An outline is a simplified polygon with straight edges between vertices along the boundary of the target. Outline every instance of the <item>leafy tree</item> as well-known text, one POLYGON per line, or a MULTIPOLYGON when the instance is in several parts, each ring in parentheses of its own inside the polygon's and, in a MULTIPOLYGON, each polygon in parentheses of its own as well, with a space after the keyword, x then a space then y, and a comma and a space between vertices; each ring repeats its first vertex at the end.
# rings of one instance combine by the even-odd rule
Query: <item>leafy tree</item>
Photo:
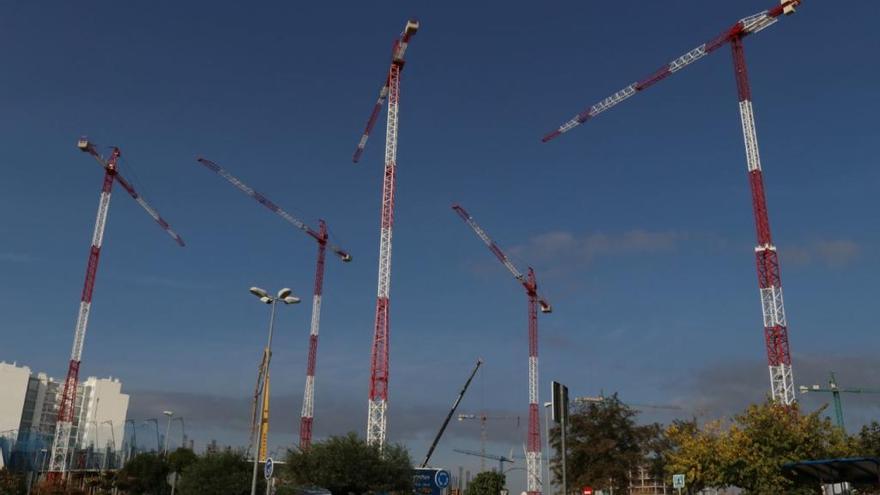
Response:
MULTIPOLYGON (((183 469, 181 477, 178 483, 178 492, 182 495, 249 495, 251 490, 253 462, 248 462, 242 453, 231 451, 210 453, 200 457, 183 469)), ((262 473, 258 473, 258 493, 265 493, 265 488, 262 473)))
POLYGON ((324 441, 315 443, 306 451, 289 451, 286 460, 286 464, 281 471, 280 476, 285 485, 314 486, 325 488, 336 494, 360 494, 370 492, 412 492, 412 463, 408 452, 402 445, 385 445, 381 453, 377 446, 369 445, 354 433, 343 436, 334 436, 324 441))
POLYGON ((857 455, 869 457, 880 457, 880 423, 873 421, 868 425, 864 425, 859 432, 857 436, 857 455))
POLYGON ((728 434, 728 464, 725 474, 726 484, 741 487, 748 493, 758 494, 767 493, 815 493, 817 486, 796 486, 781 474, 781 465, 800 460, 845 457, 853 453, 852 444, 841 429, 834 426, 829 419, 821 416, 822 409, 803 416, 797 404, 783 406, 775 402, 768 401, 761 405, 751 405, 745 412, 736 416, 728 434))
POLYGON ((198 457, 191 449, 185 448, 179 448, 167 456, 170 470, 172 472, 182 473, 184 469, 197 461, 198 457))
POLYGON ((708 487, 717 487, 724 486, 722 455, 724 451, 723 439, 725 434, 719 421, 708 423, 701 430, 698 426, 696 420, 690 421, 676 421, 666 429, 665 435, 669 442, 667 449, 663 454, 666 474, 663 479, 670 479, 673 474, 685 474, 688 493, 695 493, 708 487))
POLYGON ((474 477, 469 484, 464 495, 499 495, 500 491, 504 488, 506 482, 505 475, 501 474, 496 471, 483 471, 474 477))
POLYGON ((701 429, 694 424, 675 424, 666 431, 675 445, 668 455, 667 474, 686 473, 690 491, 712 486, 716 488, 734 486, 741 488, 745 494, 771 494, 782 493, 794 495, 817 493, 818 483, 795 483, 782 475, 781 466, 786 463, 809 459, 845 457, 854 453, 855 444, 841 429, 834 426, 829 419, 821 417, 822 409, 806 415, 802 414, 797 404, 783 406, 771 400, 759 405, 751 405, 742 413, 734 417, 731 425, 725 430, 720 422, 709 423, 701 429))
POLYGON ((23 476, 19 474, 11 472, 5 469, 0 469, 0 495, 23 495, 27 492, 25 480, 23 476))
MULTIPOLYGON (((620 401, 616 394, 599 401, 576 406, 569 417, 566 441, 567 459, 567 479, 569 486, 587 486, 624 491, 628 488, 630 475, 646 462, 653 441, 661 431, 659 425, 638 426, 635 422, 636 411, 620 401)), ((558 455, 553 460, 553 475, 557 483, 561 483, 561 460, 558 455)), ((551 430, 551 442, 559 453, 561 441, 559 427, 551 430)))
POLYGON ((155 453, 141 453, 132 458, 119 472, 117 478, 117 486, 132 495, 155 495, 164 494, 167 490, 167 483, 166 479, 169 472, 169 467, 165 459, 155 453))

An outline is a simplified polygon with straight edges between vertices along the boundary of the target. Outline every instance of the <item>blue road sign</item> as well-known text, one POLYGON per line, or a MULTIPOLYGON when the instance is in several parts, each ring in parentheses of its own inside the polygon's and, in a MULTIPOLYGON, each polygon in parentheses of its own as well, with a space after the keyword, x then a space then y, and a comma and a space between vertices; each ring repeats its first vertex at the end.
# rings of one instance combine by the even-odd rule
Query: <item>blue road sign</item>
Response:
POLYGON ((267 480, 272 478, 274 469, 274 463, 272 458, 267 458, 264 465, 264 473, 265 477, 267 480))
POLYGON ((414 493, 417 495, 441 495, 444 488, 448 487, 450 480, 450 476, 448 472, 442 469, 428 468, 417 468, 413 470, 414 493))
POLYGON ((441 488, 445 488, 449 485, 450 477, 448 472, 444 470, 438 470, 435 475, 434 480, 437 487, 441 488))

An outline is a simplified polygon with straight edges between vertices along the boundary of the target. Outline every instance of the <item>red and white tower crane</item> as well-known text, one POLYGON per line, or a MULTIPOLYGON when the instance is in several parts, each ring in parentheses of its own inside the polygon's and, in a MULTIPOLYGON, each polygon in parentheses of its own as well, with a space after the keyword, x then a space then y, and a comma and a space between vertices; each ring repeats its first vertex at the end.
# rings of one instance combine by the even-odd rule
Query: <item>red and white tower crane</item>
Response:
POLYGON ((278 206, 263 195, 242 182, 237 178, 214 162, 204 158, 196 158, 199 163, 221 176, 238 189, 254 199, 298 229, 306 233, 317 242, 318 248, 309 339, 309 350, 300 426, 300 448, 304 450, 310 448, 314 413, 315 378, 316 358, 320 320, 324 275, 325 255, 328 247, 342 262, 350 262, 352 258, 348 252, 337 246, 329 243, 329 236, 325 220, 319 220, 319 225, 317 230, 310 227, 278 206))
POLYGON ((475 221, 464 208, 457 204, 452 206, 453 210, 469 225, 490 250, 524 288, 528 299, 528 339, 529 343, 528 366, 529 415, 526 449, 526 471, 527 491, 529 495, 539 495, 541 491, 541 478, 542 466, 538 400, 538 332, 537 313, 538 307, 544 313, 552 313, 552 308, 549 302, 537 292, 537 285, 534 270, 529 266, 527 275, 523 275, 489 236, 475 221))
POLYGON ((368 120, 363 134, 353 155, 353 162, 358 163, 382 106, 388 99, 388 108, 386 132, 384 178, 382 192, 377 301, 374 332, 371 354, 371 375, 369 393, 367 433, 367 442, 382 447, 385 442, 387 422, 386 414, 387 410, 389 371, 390 301, 392 234, 394 215, 394 197, 396 185, 398 117, 400 74, 405 64, 405 53, 411 39, 419 29, 419 21, 409 20, 400 36, 393 44, 391 64, 377 101, 368 120))
POLYGON ((58 404, 58 413, 54 438, 48 469, 50 480, 57 482, 63 478, 67 468, 68 455, 74 418, 79 370, 81 365, 85 334, 87 329, 93 292, 109 208, 113 183, 118 182, 132 197, 182 248, 185 244, 182 239, 135 190, 131 184, 118 171, 118 161, 121 155, 119 148, 113 147, 108 159, 99 154, 96 145, 84 137, 77 142, 77 147, 95 158, 105 171, 96 219, 81 298, 67 374, 58 404))
POLYGON ((781 0, 779 4, 769 9, 741 19, 721 34, 695 48, 662 67, 646 78, 633 83, 578 114, 574 117, 543 137, 542 141, 547 142, 567 132, 603 112, 729 43, 732 48, 746 156, 747 167, 757 234, 756 258, 759 288, 772 394, 773 399, 785 404, 790 404, 795 401, 795 394, 786 318, 784 308, 779 263, 776 248, 772 241, 754 118, 754 114, 742 43, 744 37, 758 32, 777 22, 782 15, 794 13, 802 0, 781 0))

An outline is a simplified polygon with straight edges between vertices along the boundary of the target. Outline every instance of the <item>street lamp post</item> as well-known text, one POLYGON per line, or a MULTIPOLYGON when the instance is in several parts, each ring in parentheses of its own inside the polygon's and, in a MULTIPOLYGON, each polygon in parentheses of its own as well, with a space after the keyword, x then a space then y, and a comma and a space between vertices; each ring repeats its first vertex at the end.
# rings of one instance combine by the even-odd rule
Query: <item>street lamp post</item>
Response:
MULTIPOLYGON (((266 290, 256 287, 252 287, 248 290, 262 302, 271 306, 268 333, 268 340, 266 348, 266 353, 265 364, 260 370, 259 376, 263 384, 259 399, 256 404, 258 408, 263 403, 265 399, 264 395, 268 393, 266 389, 264 380, 268 377, 270 361, 271 361, 271 350, 274 326, 276 303, 280 301, 286 304, 295 304, 300 302, 300 299, 292 294, 292 290, 288 288, 284 288, 279 290, 276 297, 271 297, 266 290)), ((261 420, 259 424, 257 435, 255 442, 251 492, 251 495, 256 495, 256 491, 259 461, 259 447, 263 434, 263 421, 261 420)))
POLYGON ((173 419, 176 421, 180 421, 181 425, 181 448, 186 448, 186 439, 187 441, 185 426, 184 417, 180 416, 173 419))
MULTIPOLYGON (((109 424, 110 426, 111 439, 112 445, 112 449, 110 452, 113 456, 115 461, 116 446, 115 433, 112 419, 101 422, 101 424, 109 424)), ((109 464, 107 459, 108 455, 105 458, 105 468, 106 470, 109 464)))
MULTIPOLYGON (((135 420, 131 419, 126 419, 124 424, 131 423, 131 429, 130 444, 125 450, 123 457, 123 464, 127 462, 132 456, 136 451, 137 447, 136 432, 136 427, 135 420)), ((123 445, 125 445, 125 427, 124 425, 123 434, 123 445)))
POLYGON ((159 430, 158 419, 156 418, 151 418, 144 421, 144 423, 154 422, 156 434, 157 444, 157 453, 158 453, 161 447, 160 436, 159 430))
POLYGON ((545 432, 546 460, 546 477, 543 484, 545 494, 552 484, 551 479, 551 471, 550 462, 551 456, 549 422, 549 416, 548 409, 552 406, 552 402, 544 402, 545 432))
POLYGON ((168 417, 165 439, 164 440, 163 455, 167 455, 170 429, 172 418, 174 414, 173 411, 163 411, 163 414, 168 417))

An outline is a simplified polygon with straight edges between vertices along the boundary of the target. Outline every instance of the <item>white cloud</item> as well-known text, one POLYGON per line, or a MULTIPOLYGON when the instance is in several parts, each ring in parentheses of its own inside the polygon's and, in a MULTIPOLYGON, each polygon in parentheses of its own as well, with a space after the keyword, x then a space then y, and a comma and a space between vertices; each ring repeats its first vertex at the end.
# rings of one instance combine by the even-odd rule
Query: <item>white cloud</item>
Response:
POLYGON ((565 260, 567 264, 587 265, 599 257, 606 256, 669 252, 676 251, 678 242, 685 237, 681 234, 669 231, 652 231, 641 229, 634 229, 623 233, 609 234, 599 232, 579 236, 567 231, 553 231, 532 237, 526 244, 513 247, 510 251, 514 256, 526 259, 536 264, 550 264, 559 260, 565 260))

